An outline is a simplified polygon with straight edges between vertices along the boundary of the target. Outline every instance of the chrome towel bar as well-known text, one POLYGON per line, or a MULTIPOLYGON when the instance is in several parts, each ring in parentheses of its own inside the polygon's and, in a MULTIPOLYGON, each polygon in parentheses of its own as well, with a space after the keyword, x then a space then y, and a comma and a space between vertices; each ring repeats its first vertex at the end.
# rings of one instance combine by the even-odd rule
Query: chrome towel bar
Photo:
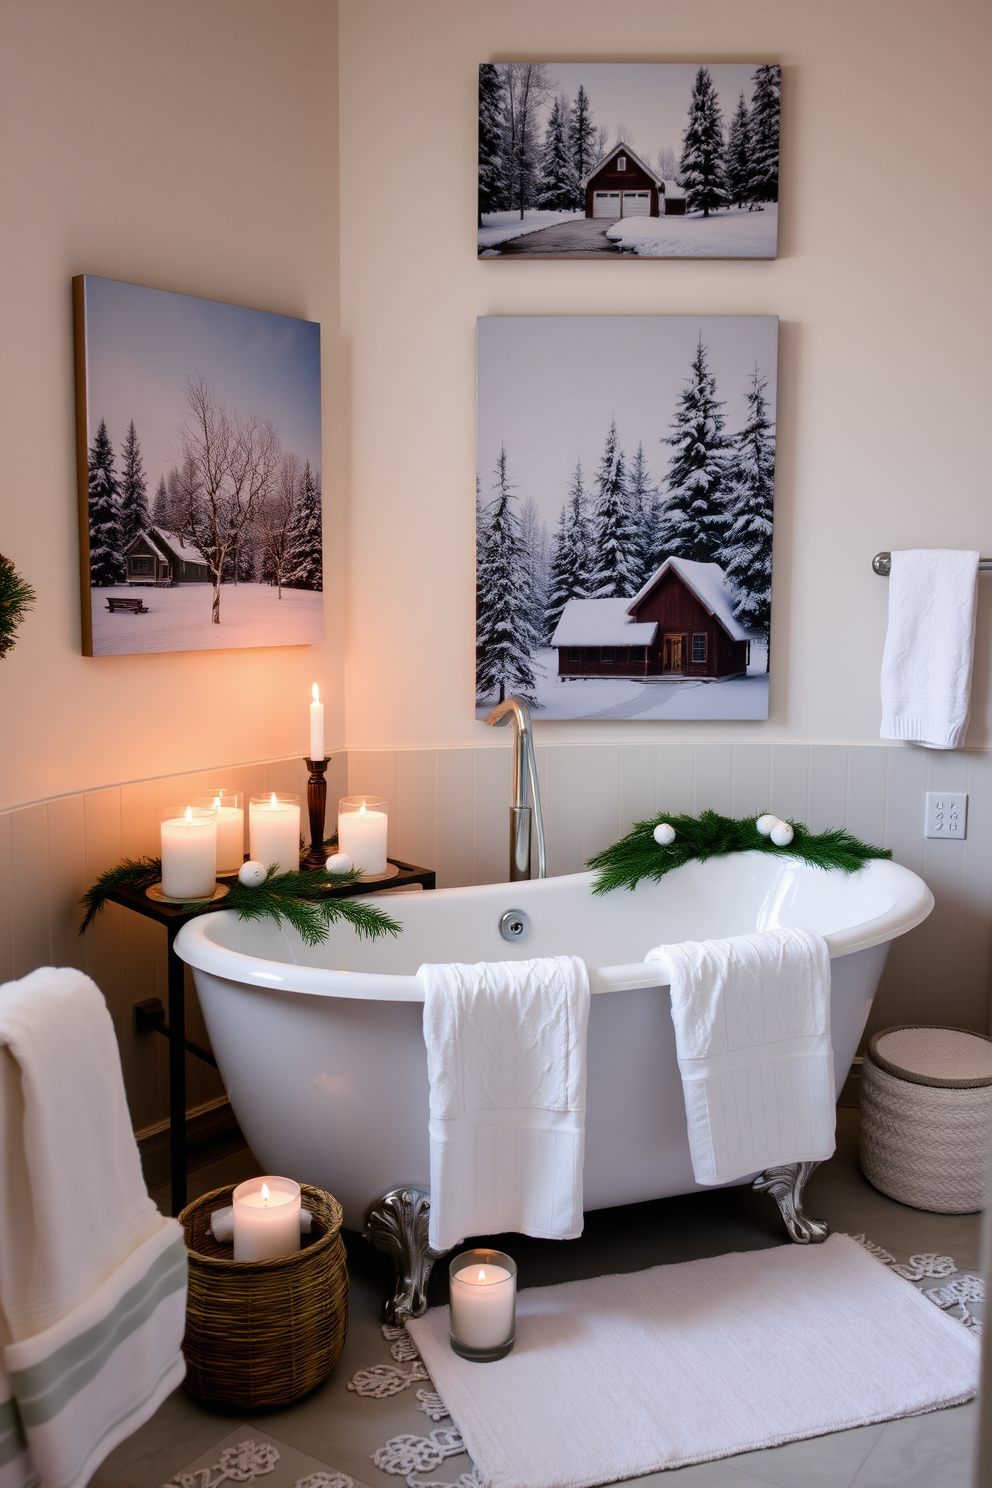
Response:
MULTIPOLYGON (((876 554, 872 560, 872 569, 876 575, 886 577, 890 575, 891 559, 891 552, 883 551, 876 554)), ((992 571, 992 559, 980 558, 978 568, 982 571, 992 571)))

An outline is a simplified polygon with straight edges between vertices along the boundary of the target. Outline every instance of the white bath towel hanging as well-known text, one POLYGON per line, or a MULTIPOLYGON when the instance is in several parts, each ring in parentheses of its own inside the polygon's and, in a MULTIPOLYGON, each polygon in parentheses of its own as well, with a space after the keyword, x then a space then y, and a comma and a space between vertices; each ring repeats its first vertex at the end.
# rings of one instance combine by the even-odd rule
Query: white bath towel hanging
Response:
POLYGON ((698 1183, 721 1184, 785 1163, 822 1160, 833 1154, 835 1143, 835 1083, 830 1032, 830 962, 826 943, 817 932, 803 929, 776 929, 724 939, 659 946, 644 959, 659 962, 669 980, 679 1066, 682 1077, 693 1170, 698 1183))
POLYGON ((978 552, 950 550, 908 550, 892 552, 889 583, 888 622, 881 670, 881 738, 903 740, 938 749, 956 749, 963 743, 969 715, 977 594, 978 552))
POLYGON ((513 962, 421 966, 418 975, 425 991, 423 1024, 430 1082, 430 1243, 435 1250, 449 1250, 467 1236, 516 1231, 543 1238, 575 1239, 582 1231, 582 1183, 589 986, 585 965, 576 958, 560 957, 513 962))
POLYGON ((181 1348, 185 1321, 186 1253, 180 1225, 160 1215, 145 1188, 127 1107, 115 1034, 103 997, 92 981, 77 970, 44 968, 19 981, 0 986, 0 1343, 0 1487, 82 1488, 108 1453, 153 1414, 186 1373, 181 1348))

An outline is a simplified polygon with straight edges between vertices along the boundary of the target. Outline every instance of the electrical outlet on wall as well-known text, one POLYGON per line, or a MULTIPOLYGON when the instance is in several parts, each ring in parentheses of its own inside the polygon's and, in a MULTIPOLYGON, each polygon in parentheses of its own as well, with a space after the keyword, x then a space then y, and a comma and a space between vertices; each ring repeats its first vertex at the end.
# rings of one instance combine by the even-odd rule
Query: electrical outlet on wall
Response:
POLYGON ((967 793, 937 792, 926 792, 925 837, 930 838, 939 838, 962 839, 966 837, 967 802, 968 798, 967 793))

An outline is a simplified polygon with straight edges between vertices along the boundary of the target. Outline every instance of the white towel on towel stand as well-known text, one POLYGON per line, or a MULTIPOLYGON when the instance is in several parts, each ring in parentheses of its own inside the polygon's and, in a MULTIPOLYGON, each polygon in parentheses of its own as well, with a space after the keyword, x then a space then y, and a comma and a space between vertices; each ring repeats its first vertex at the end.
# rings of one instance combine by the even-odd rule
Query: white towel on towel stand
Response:
POLYGON ((439 1252, 450 1249, 467 1236, 516 1231, 543 1238, 576 1239, 582 1232, 582 1184, 589 986, 585 965, 576 958, 560 957, 511 962, 423 965, 417 974, 425 990, 423 1025, 430 1082, 430 1245, 439 1252))
POLYGON ((881 738, 903 740, 938 749, 956 749, 963 743, 969 716, 977 596, 978 552, 961 550, 909 550, 892 552, 888 596, 888 623, 881 670, 881 738))
POLYGON ((659 962, 668 975, 694 1174, 699 1184, 722 1184, 784 1163, 825 1160, 835 1150, 835 1082, 830 1034, 830 962, 826 943, 817 932, 803 929, 775 929, 724 939, 659 946, 644 959, 659 962))

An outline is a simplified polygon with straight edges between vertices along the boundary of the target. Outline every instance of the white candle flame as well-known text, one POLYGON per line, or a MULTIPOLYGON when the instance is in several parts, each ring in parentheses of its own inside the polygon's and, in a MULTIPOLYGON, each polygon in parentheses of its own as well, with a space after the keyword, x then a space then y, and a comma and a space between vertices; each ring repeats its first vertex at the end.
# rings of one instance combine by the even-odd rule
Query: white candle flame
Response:
POLYGON ((191 824, 192 820, 192 806, 187 806, 186 811, 185 820, 187 824, 191 824))
POLYGON ((270 1193, 267 1185, 263 1182, 261 1190, 262 1203, 267 1205, 270 1201, 270 1193))
POLYGON ((481 1283, 485 1282, 485 1272, 483 1268, 480 1268, 478 1276, 478 1282, 481 1283))
POLYGON ((214 808, 219 810, 221 805, 221 799, 218 795, 214 801, 214 808))
POLYGON ((277 805, 277 797, 275 792, 273 791, 271 795, 271 799, 270 804, 271 809, 276 809, 277 805))
POLYGON ((314 702, 319 702, 319 693, 318 686, 315 682, 312 687, 312 694, 314 702))
POLYGON ((364 802, 362 802, 358 815, 363 816, 367 814, 364 802))

